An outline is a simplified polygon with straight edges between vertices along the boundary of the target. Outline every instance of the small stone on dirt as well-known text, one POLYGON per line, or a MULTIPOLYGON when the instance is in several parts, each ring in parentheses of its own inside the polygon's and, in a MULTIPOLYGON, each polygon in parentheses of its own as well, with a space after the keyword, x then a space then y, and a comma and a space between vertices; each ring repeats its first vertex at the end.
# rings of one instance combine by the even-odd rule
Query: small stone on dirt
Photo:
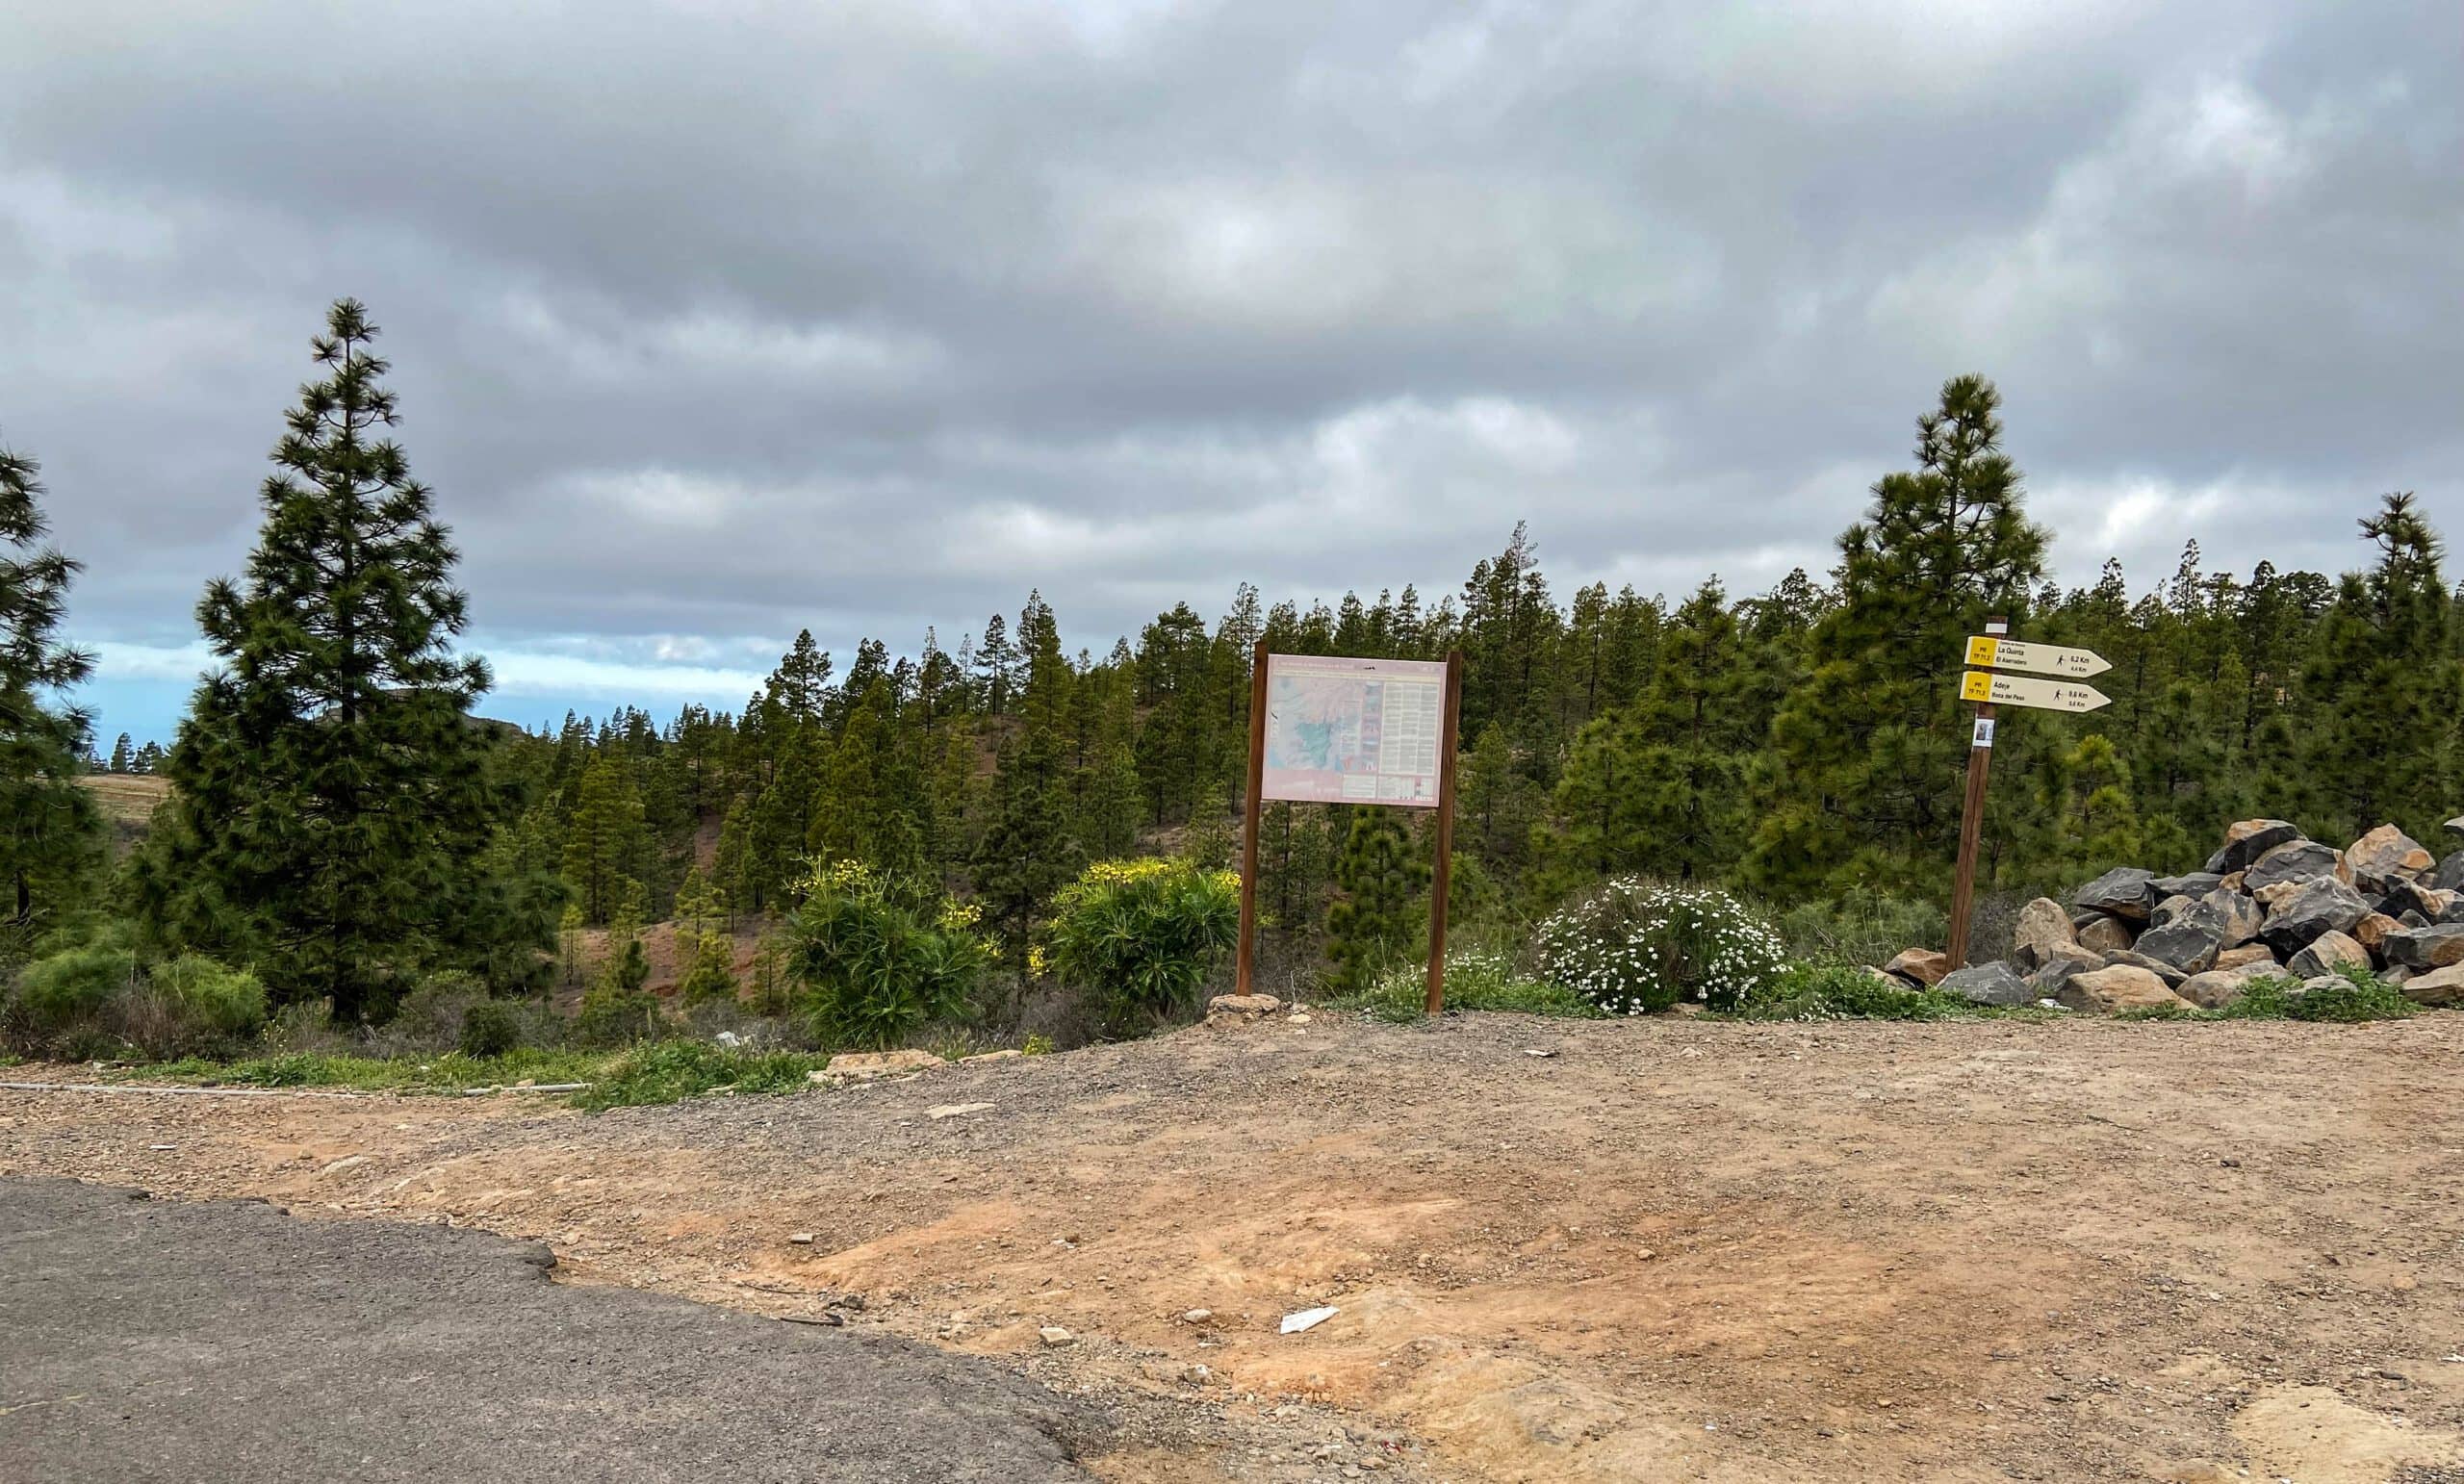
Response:
POLYGON ((1321 1306, 1285 1315, 1281 1322, 1279 1332, 1288 1335, 1306 1331, 1336 1316, 1340 1311, 1336 1306, 1321 1306))
POLYGON ((847 1079, 861 1080, 927 1069, 944 1064, 943 1059, 933 1053, 915 1048, 881 1053, 849 1053, 834 1056, 822 1072, 813 1076, 812 1080, 847 1079))
POLYGON ((1042 1326, 1039 1332, 1040 1341, 1044 1346, 1055 1348, 1067 1346, 1075 1343, 1075 1336, 1067 1329, 1058 1326, 1042 1326))
POLYGON ((1214 1318, 1212 1311, 1205 1308, 1194 1308, 1187 1311, 1180 1317, 1182 1322, 1194 1325, 1202 1325, 1210 1322, 1214 1318))
POLYGON ((927 1110, 928 1119, 937 1120, 969 1114, 991 1110, 995 1105, 988 1102, 941 1105, 927 1110))
POLYGON ((815 1234, 808 1232, 798 1232, 789 1234, 786 1240, 790 1244, 803 1245, 811 1245, 815 1241, 815 1234))

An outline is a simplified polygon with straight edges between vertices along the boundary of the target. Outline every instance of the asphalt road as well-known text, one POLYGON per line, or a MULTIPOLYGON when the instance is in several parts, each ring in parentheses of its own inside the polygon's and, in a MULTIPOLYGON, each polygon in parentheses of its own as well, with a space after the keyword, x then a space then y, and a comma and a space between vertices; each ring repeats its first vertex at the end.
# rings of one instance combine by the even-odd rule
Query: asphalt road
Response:
POLYGON ((14 1481, 801 1481, 1081 1480, 1068 1439, 1094 1439, 1102 1421, 1091 1412, 1004 1369, 885 1337, 779 1322, 636 1291, 553 1283, 547 1250, 473 1231, 370 1221, 302 1221, 258 1202, 176 1203, 68 1181, 0 1180, 0 1477, 14 1481))

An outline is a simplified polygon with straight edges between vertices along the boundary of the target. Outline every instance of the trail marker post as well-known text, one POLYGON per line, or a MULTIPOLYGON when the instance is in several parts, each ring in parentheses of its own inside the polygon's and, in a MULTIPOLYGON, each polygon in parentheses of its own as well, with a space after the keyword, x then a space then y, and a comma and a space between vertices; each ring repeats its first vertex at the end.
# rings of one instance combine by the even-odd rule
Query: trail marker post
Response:
POLYGON ((1236 952, 1236 992, 1244 997, 1253 993, 1257 928, 1255 914, 1258 847, 1264 803, 1262 785, 1267 717, 1269 652, 1262 637, 1254 644, 1250 704, 1250 724, 1240 885, 1240 934, 1236 952))
POLYGON ((1236 953, 1236 988, 1243 996, 1255 992, 1257 862, 1264 806, 1270 801, 1388 806, 1437 809, 1425 1008, 1431 1014, 1441 1010, 1463 661, 1458 650, 1442 662, 1270 654, 1262 639, 1253 650, 1249 751, 1242 853, 1240 937, 1236 953))
POLYGON ((1976 704, 1962 815, 1947 957, 1950 969, 1965 967, 1982 818, 1995 735, 1997 705, 2008 704, 2078 714, 2108 705, 2109 698, 2080 680, 2111 669, 2110 663, 2092 652, 2010 640, 2007 620, 1998 616, 1988 619, 1986 634, 1968 639, 1961 699, 1976 704), (2031 672, 2062 678, 2041 680, 2009 671, 2031 672))

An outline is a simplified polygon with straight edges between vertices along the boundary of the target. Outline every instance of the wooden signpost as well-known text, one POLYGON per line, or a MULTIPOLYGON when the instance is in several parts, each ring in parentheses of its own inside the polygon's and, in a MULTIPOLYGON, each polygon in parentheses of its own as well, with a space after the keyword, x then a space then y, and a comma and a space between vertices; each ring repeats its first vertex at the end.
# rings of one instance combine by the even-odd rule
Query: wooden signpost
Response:
POLYGON ((1963 676, 1962 700, 1976 703, 1963 807, 1947 958, 1952 970, 1965 966, 1982 818, 1996 726, 1996 707, 2003 704, 2073 713, 2091 712, 2109 704, 2109 697, 2076 680, 2110 670, 2111 664, 2093 652, 2010 640, 2006 619, 1989 618, 1986 634, 1969 638, 1965 657, 1970 669, 1963 676), (2064 678, 2046 680, 2007 672, 2019 671, 2064 678))
POLYGON ((1440 662, 1270 654, 1261 639, 1253 650, 1249 748, 1240 885, 1240 935, 1236 953, 1236 989, 1242 996, 1254 993, 1258 849, 1264 806, 1270 801, 1421 806, 1437 810, 1425 1008, 1432 1014, 1441 1011, 1455 790, 1455 765, 1463 660, 1458 650, 1440 662))

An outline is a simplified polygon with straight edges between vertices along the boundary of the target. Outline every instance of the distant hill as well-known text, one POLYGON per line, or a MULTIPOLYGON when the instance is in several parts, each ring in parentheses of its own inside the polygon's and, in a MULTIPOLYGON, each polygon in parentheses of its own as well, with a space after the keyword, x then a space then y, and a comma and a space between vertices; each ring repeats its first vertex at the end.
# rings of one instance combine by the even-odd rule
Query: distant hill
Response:
POLYGON ((170 793, 169 780, 159 776, 114 774, 84 775, 77 780, 93 795, 110 827, 114 856, 117 856, 143 836, 154 810, 170 793))

